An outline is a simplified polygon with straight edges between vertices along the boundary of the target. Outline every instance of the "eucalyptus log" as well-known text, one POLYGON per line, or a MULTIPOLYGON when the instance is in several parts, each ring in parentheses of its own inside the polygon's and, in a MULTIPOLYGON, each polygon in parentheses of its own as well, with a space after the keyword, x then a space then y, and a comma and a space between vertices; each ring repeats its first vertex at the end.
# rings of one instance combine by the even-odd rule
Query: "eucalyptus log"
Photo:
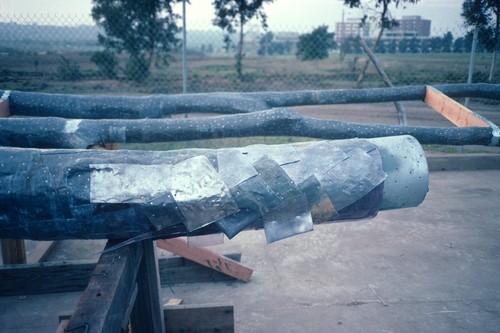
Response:
POLYGON ((174 119, 105 119, 101 120, 49 118, 19 118, 13 117, 0 119, 0 146, 7 146, 33 148, 85 148, 100 143, 140 143, 174 141, 253 136, 295 136, 325 139, 369 138, 400 135, 412 135, 423 144, 468 145, 499 145, 498 140, 493 140, 493 129, 489 127, 468 127, 464 128, 404 126, 377 124, 364 124, 309 118, 291 109, 279 108, 254 113, 200 118, 174 119))
MULTIPOLYGON (((246 113, 265 110, 277 107, 284 107, 312 105, 389 102, 413 100, 424 100, 427 86, 422 85, 384 88, 319 90, 284 92, 219 93, 205 93, 174 95, 124 96, 52 94, 31 92, 9 91, 10 111, 12 115, 90 119, 122 119, 161 118, 176 114, 197 112, 206 113, 219 113, 223 114, 246 113)), ((474 97, 500 100, 500 84, 452 84, 434 85, 435 88, 452 98, 469 97, 474 97)), ((7 91, 0 90, 0 95, 7 91)))
POLYGON ((268 242, 312 230, 313 223, 373 217, 379 210, 416 206, 423 200, 427 191, 427 165, 422 148, 412 136, 402 136, 367 140, 361 139, 314 142, 272 146, 258 145, 247 147, 215 150, 195 149, 163 152, 0 148, 0 238, 16 238, 46 240, 77 238, 95 238, 122 239, 144 235, 163 238, 223 232, 230 238, 245 229, 264 228, 268 242))

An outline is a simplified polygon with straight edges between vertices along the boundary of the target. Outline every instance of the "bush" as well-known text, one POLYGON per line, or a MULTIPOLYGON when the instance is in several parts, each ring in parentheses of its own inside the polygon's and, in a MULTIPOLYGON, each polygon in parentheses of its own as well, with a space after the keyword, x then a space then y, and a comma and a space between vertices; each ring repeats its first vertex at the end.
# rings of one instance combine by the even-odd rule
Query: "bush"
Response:
POLYGON ((91 61, 98 67, 101 74, 102 75, 107 78, 114 79, 117 77, 117 71, 118 61, 114 53, 110 51, 107 50, 103 51, 99 51, 92 54, 91 61))
POLYGON ((140 56, 131 56, 126 64, 125 73, 128 79, 139 83, 144 81, 149 75, 149 71, 148 66, 144 58, 140 56))
POLYGON ((61 55, 60 58, 60 63, 57 69, 57 72, 58 76, 61 80, 68 81, 75 81, 81 79, 83 75, 82 74, 80 68, 80 67, 75 61, 71 60, 68 59, 61 55))
POLYGON ((297 44, 297 51, 296 56, 301 60, 305 60, 324 59, 328 57, 329 50, 335 48, 334 33, 328 33, 328 26, 324 25, 314 29, 311 33, 300 35, 297 44))

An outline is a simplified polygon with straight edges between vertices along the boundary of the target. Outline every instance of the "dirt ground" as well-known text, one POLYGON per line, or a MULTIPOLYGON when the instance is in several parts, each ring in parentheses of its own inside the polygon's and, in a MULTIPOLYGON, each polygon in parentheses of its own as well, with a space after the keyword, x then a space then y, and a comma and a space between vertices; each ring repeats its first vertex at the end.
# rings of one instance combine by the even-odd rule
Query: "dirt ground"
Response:
MULTIPOLYGON (((375 103, 371 104, 346 104, 322 106, 313 106, 299 107, 293 108, 310 117, 322 119, 332 119, 352 122, 376 124, 376 123, 397 125, 398 121, 396 109, 393 103, 375 103)), ((455 126, 423 102, 417 101, 402 102, 407 115, 408 126, 427 126, 450 127, 455 126)), ((477 103, 471 103, 468 108, 476 112, 482 116, 496 124, 500 124, 500 105, 488 105, 477 103)))

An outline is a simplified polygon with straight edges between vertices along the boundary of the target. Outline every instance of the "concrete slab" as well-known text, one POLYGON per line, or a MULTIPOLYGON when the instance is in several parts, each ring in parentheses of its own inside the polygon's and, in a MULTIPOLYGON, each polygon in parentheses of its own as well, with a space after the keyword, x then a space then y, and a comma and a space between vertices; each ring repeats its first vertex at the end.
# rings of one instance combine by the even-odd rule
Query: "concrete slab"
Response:
MULTIPOLYGON (((239 251, 243 254, 242 262, 255 270, 250 283, 225 282, 175 285, 161 290, 163 299, 182 298, 185 304, 234 303, 236 332, 497 332, 500 325, 500 200, 500 170, 433 172, 430 176, 430 190, 424 203, 419 207, 380 213, 375 219, 345 223, 318 225, 313 232, 267 245, 262 231, 245 232, 213 249, 223 252, 239 251)), ((78 299, 78 293, 67 293, 26 297, 0 297, 0 331, 5 333, 24 332, 55 332, 58 315, 62 312, 71 312, 78 299)))

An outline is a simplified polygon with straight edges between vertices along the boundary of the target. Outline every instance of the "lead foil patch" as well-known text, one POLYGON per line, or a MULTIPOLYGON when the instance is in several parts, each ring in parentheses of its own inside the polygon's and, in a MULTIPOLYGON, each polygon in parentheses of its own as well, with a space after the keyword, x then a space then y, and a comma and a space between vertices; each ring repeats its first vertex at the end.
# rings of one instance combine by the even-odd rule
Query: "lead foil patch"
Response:
POLYGON ((201 155, 184 160, 173 166, 171 176, 172 180, 171 187, 171 193, 185 219, 184 223, 188 231, 193 231, 226 216, 236 213, 239 209, 226 185, 221 177, 210 162, 207 157, 201 155))

